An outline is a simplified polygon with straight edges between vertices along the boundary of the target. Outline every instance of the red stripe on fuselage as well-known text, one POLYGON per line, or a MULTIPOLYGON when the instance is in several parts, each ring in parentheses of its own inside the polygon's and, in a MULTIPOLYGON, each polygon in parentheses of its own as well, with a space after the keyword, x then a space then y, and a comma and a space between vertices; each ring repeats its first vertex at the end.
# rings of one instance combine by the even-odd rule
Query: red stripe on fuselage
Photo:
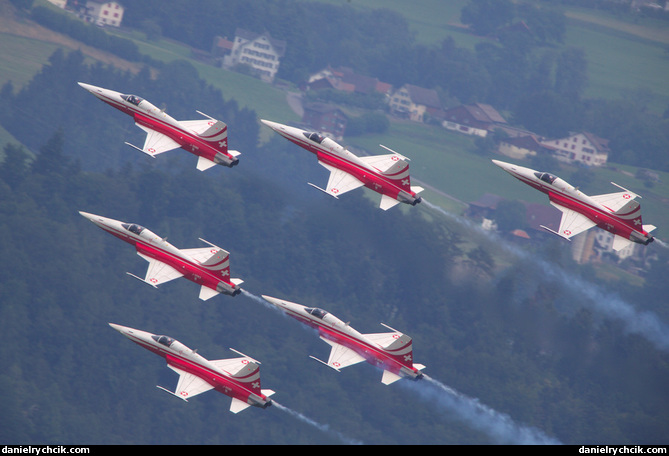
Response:
POLYGON ((169 364, 182 370, 198 377, 210 384, 218 391, 231 397, 234 397, 248 403, 249 396, 256 393, 246 388, 239 380, 232 377, 225 376, 201 365, 184 358, 168 353, 165 357, 169 364))
POLYGON ((102 100, 117 109, 134 118, 135 122, 167 136, 179 144, 181 148, 195 155, 204 157, 212 161, 217 153, 222 153, 231 159, 235 159, 225 151, 217 149, 189 131, 178 128, 173 125, 156 118, 151 117, 147 117, 147 113, 138 109, 132 108, 127 105, 108 98, 102 98, 102 100), (198 149, 193 150, 192 145, 198 149))
POLYGON ((149 244, 129 235, 111 228, 100 226, 103 229, 113 235, 135 246, 137 251, 159 261, 167 264, 184 275, 184 277, 200 285, 204 285, 216 291, 218 283, 222 281, 228 283, 231 287, 236 288, 233 284, 221 277, 218 277, 206 269, 164 250, 149 244))
POLYGON ((182 370, 198 377, 210 384, 218 391, 231 397, 235 397, 246 402, 251 394, 256 394, 249 390, 232 377, 227 376, 175 353, 154 345, 146 343, 140 339, 130 336, 132 341, 152 352, 166 359, 168 363, 182 370))
POLYGON ((625 221, 617 217, 609 209, 608 212, 577 199, 564 193, 559 193, 552 187, 547 187, 536 182, 516 175, 517 178, 528 185, 548 195, 550 201, 577 212, 583 215, 594 222, 600 228, 630 240, 631 232, 634 231, 644 235, 643 231, 635 229, 625 221))
POLYGON ((380 364, 387 368, 391 368, 395 373, 399 373, 402 367, 406 367, 413 370, 413 363, 404 363, 398 360, 392 355, 380 348, 356 339, 337 329, 319 324, 317 321, 310 319, 288 309, 284 309, 290 316, 307 325, 317 329, 322 336, 334 341, 354 351, 364 357, 370 364, 380 364))
POLYGON ((172 267, 184 275, 184 277, 200 285, 204 285, 215 290, 218 283, 223 279, 214 275, 209 271, 168 252, 151 245, 138 241, 135 245, 137 251, 157 260, 165 263, 172 267))
MULTIPOLYGON (((342 157, 333 154, 327 151, 327 149, 317 147, 316 145, 309 141, 302 141, 290 136, 284 136, 285 138, 316 155, 318 160, 350 174, 364 183, 364 186, 379 193, 385 194, 393 198, 397 199, 399 193, 403 190, 382 174, 361 166, 342 157)), ((407 191, 410 195, 415 197, 415 193, 407 191)))

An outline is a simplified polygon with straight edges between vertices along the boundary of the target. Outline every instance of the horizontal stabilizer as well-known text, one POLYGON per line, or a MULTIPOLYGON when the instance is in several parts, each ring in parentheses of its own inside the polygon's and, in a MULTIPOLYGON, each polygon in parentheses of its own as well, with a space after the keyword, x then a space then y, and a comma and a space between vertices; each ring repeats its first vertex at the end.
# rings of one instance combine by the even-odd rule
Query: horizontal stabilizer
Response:
POLYGON ((643 230, 649 233, 656 229, 656 226, 649 224, 645 225, 643 225, 643 230))
POLYGON ((623 237, 618 235, 614 235, 613 245, 612 246, 613 250, 618 251, 619 251, 632 244, 633 244, 633 242, 623 237))
POLYGON ((199 299, 205 301, 219 294, 219 292, 215 290, 204 285, 202 285, 200 291, 199 295, 199 299))
POLYGON ((244 410, 250 406, 251 405, 246 402, 244 402, 238 399, 233 397, 231 403, 230 411, 236 414, 244 410))
POLYGON ((412 191, 417 194, 425 190, 423 189, 425 188, 418 186, 411 186, 411 191, 412 191))
POLYGON ((381 198, 380 204, 380 208, 383 210, 387 210, 399 204, 399 200, 396 199, 383 194, 381 198))
POLYGON ((198 160, 196 167, 199 171, 204 171, 216 165, 216 163, 204 157, 200 156, 199 155, 198 160))
POLYGON ((398 375, 393 373, 387 370, 384 370, 383 375, 381 380, 383 384, 388 385, 393 383, 401 379, 402 378, 398 375))

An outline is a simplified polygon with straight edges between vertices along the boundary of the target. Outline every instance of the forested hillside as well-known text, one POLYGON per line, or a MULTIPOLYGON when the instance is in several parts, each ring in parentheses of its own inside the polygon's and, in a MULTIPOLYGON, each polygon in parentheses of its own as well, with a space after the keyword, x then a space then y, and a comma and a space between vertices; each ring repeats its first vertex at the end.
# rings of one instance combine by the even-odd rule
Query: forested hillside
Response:
POLYGON ((669 425, 668 354, 665 305, 667 253, 664 249, 643 290, 619 283, 617 290, 605 290, 589 280, 589 271, 572 263, 559 243, 548 243, 545 251, 529 252, 487 237, 456 217, 447 217, 427 204, 384 212, 361 190, 338 200, 311 191, 303 181, 326 173, 305 153, 279 137, 260 147, 256 144, 258 124, 253 112, 241 110, 201 81, 186 62, 175 62, 151 81, 147 71, 134 76, 98 64, 86 65, 79 53, 57 52, 29 85, 18 93, 3 91, 2 124, 37 156, 32 161, 20 146, 8 145, 0 171, 0 352, 2 403, 0 441, 7 443, 314 444, 352 441, 373 444, 518 443, 517 434, 501 434, 485 426, 485 415, 471 421, 449 394, 433 392, 429 383, 381 385, 381 371, 361 364, 337 373, 307 358, 327 356, 329 348, 317 335, 244 295, 199 301, 197 286, 184 280, 167 283, 156 290, 126 276, 126 270, 142 276, 147 264, 130 247, 102 231, 77 214, 79 210, 142 224, 181 248, 200 247, 199 236, 230 251, 232 275, 246 280, 243 287, 254 295, 266 294, 330 311, 363 333, 382 332, 381 321, 413 336, 415 361, 426 365, 428 375, 515 422, 563 443, 665 443, 669 425), (210 359, 231 357, 230 346, 260 360, 263 387, 276 390, 275 401, 329 427, 325 432, 273 407, 230 414, 228 398, 213 391, 184 403, 157 391, 155 384, 173 388, 177 377, 159 358, 139 348, 109 327, 108 321, 172 336, 210 359), (230 146, 242 151, 239 166, 198 172, 192 155, 178 149, 152 160, 124 145, 122 141, 139 142, 142 134, 129 120, 76 85, 81 80, 141 94, 151 100, 170 100, 169 112, 177 118, 191 118, 196 108, 222 119, 230 125, 230 146))

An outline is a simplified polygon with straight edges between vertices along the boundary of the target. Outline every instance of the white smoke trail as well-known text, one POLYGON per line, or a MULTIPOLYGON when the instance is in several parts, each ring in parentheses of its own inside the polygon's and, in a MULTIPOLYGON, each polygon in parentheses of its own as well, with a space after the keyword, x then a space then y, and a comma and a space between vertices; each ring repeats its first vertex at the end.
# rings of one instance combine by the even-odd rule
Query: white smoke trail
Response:
POLYGON ((285 312, 283 312, 275 306, 266 301, 262 298, 251 293, 243 289, 241 290, 242 294, 247 297, 261 304, 267 308, 268 308, 283 314, 285 312))
POLYGON ((488 238, 496 245, 524 260, 529 261, 540 267, 544 275, 565 285, 565 289, 578 293, 590 303, 592 309, 609 318, 619 320, 627 332, 644 337, 660 350, 669 351, 669 326, 661 320, 657 314, 649 311, 639 311, 618 296, 561 269, 555 265, 533 256, 505 241, 494 233, 484 230, 477 225, 462 217, 449 213, 441 208, 428 202, 423 199, 423 203, 428 207, 471 229, 473 228, 488 238))
POLYGON ((333 435, 339 439, 343 442, 347 444, 356 445, 360 445, 364 443, 353 439, 351 439, 336 431, 331 430, 328 425, 321 424, 307 417, 302 414, 287 407, 283 406, 275 401, 273 401, 273 406, 275 406, 279 409, 320 430, 326 433, 333 435))
POLYGON ((669 248, 669 245, 656 237, 655 236, 654 240, 657 244, 665 248, 669 248))
POLYGON ((558 440, 548 436, 538 429, 517 424, 510 416, 496 411, 481 403, 478 399, 469 397, 424 374, 424 379, 430 382, 402 382, 402 384, 409 387, 417 392, 425 399, 454 413, 473 428, 486 434, 496 444, 551 445, 563 444, 558 440))

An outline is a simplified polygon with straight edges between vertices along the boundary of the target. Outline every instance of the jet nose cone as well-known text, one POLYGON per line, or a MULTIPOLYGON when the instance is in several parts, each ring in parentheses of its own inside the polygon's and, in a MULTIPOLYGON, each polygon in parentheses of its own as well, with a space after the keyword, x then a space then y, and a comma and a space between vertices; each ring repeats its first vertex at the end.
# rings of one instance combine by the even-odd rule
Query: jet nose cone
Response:
POLYGON ((261 122, 265 125, 273 129, 273 130, 277 130, 280 126, 281 124, 271 121, 263 119, 260 119, 261 122))
POLYGON ((128 331, 129 333, 130 328, 120 325, 112 323, 108 323, 111 327, 119 332, 124 335, 127 335, 128 331))
POLYGON ((98 89, 98 87, 88 84, 82 82, 78 82, 78 85, 90 92, 95 91, 93 90, 98 89))
POLYGON ((510 163, 505 162, 498 160, 492 160, 493 163, 504 170, 510 173, 512 169, 515 169, 515 165, 513 165, 510 163))
POLYGON ((261 122, 283 136, 293 136, 297 134, 298 129, 280 123, 267 120, 261 119, 261 122))
POLYGON ((89 220, 93 220, 92 219, 97 216, 96 215, 89 213, 81 211, 78 211, 80 215, 81 215, 89 220))
POLYGON ((261 295, 262 298, 271 304, 276 306, 278 307, 282 307, 281 304, 281 300, 269 296, 263 295, 261 295))

